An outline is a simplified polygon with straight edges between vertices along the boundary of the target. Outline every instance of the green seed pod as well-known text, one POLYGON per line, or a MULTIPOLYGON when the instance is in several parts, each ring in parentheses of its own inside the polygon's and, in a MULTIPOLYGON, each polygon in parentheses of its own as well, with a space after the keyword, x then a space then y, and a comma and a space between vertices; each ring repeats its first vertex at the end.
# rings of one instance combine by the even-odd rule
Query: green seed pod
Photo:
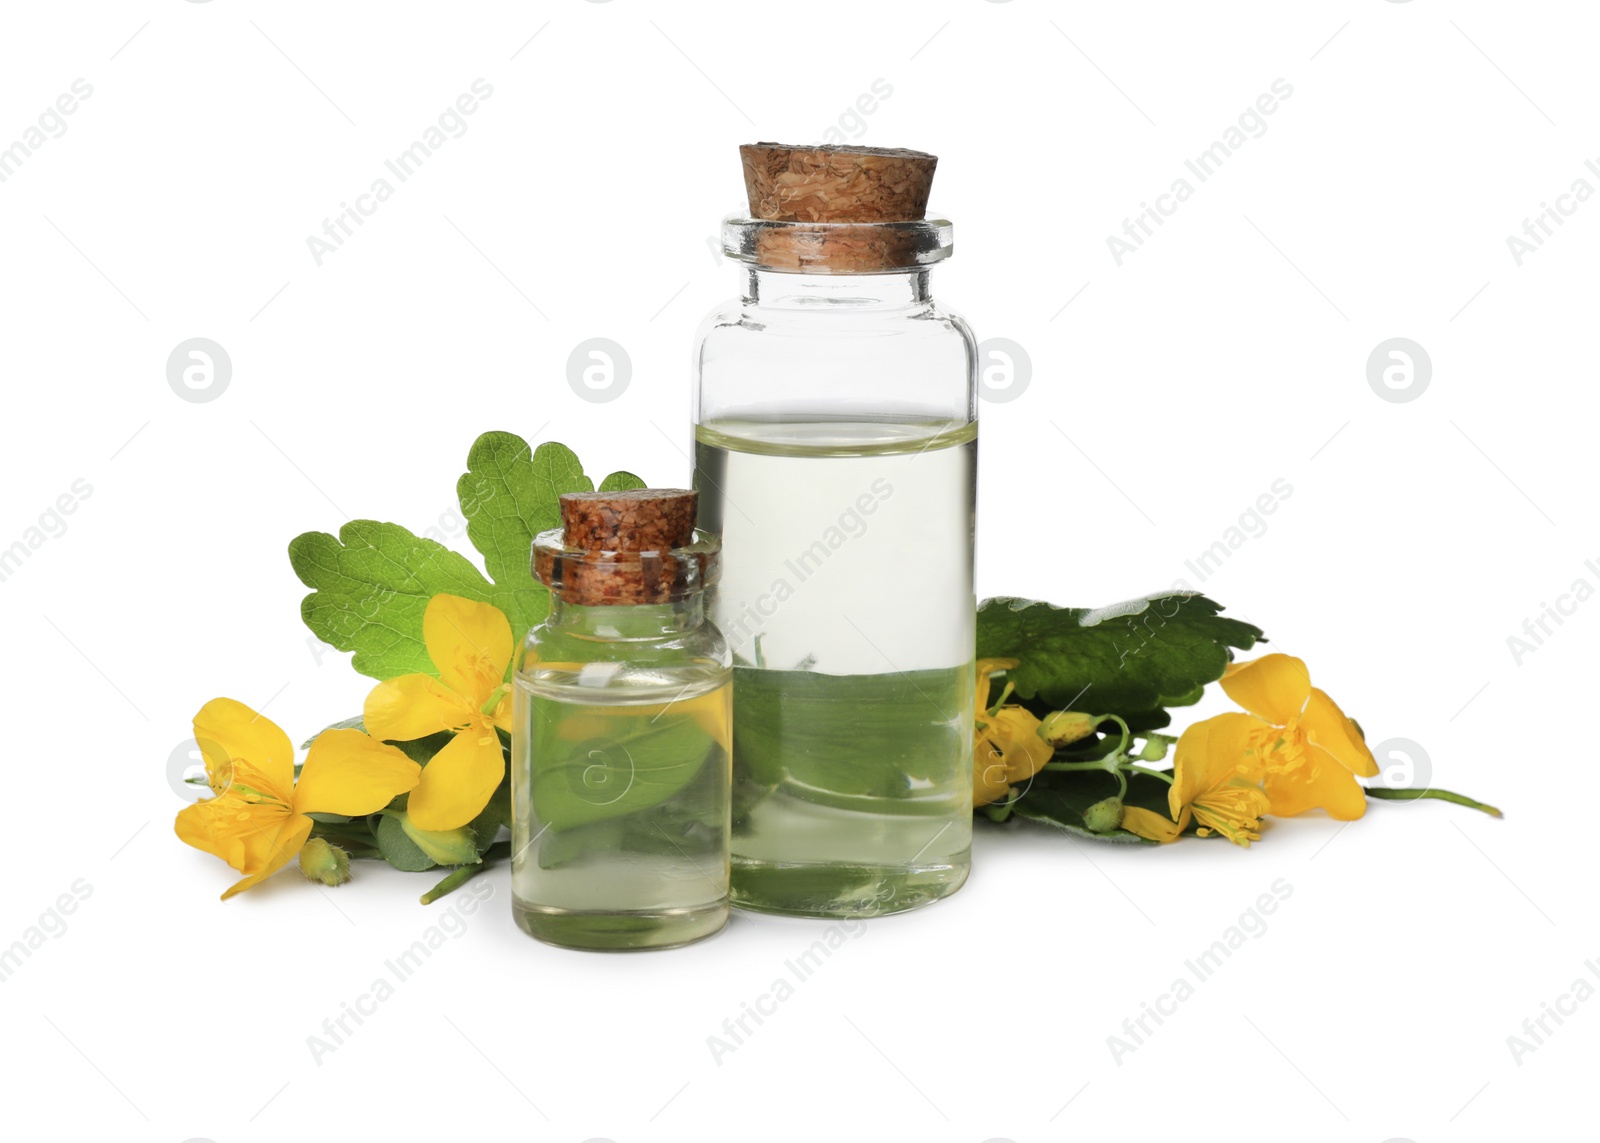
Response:
POLYGON ((348 854, 341 848, 320 837, 312 837, 306 841, 299 853, 299 866, 304 876, 309 880, 331 887, 341 885, 350 879, 348 854))
POLYGON ((1054 747, 1059 748, 1087 738, 1094 733, 1103 718, 1076 711, 1059 711, 1046 716, 1038 729, 1039 736, 1054 747))
POLYGON ((1096 833, 1108 833, 1120 827, 1123 815, 1123 803, 1119 797, 1112 796, 1090 806, 1084 813, 1084 821, 1087 828, 1096 833))

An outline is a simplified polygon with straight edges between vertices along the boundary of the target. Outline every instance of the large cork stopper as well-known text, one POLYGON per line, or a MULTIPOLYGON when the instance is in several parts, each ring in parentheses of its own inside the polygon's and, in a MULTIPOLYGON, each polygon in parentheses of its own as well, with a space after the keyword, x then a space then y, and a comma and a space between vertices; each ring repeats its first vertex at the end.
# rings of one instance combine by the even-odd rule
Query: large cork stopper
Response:
POLYGON ((657 603, 683 597, 685 591, 703 586, 707 565, 704 552, 680 550, 693 545, 698 492, 680 489, 644 489, 612 492, 569 493, 559 496, 562 530, 541 535, 534 547, 534 573, 566 602, 582 606, 657 603))
POLYGON ((915 150, 850 146, 826 148, 786 146, 772 143, 759 143, 740 146, 751 217, 769 220, 819 222, 902 222, 924 220, 937 157, 915 150))
POLYGON ((790 146, 765 142, 740 146, 740 150, 751 218, 778 222, 840 224, 858 224, 821 228, 774 229, 760 236, 760 262, 777 269, 849 273, 882 271, 914 264, 915 240, 902 230, 873 224, 912 223, 925 219, 937 156, 902 148, 790 146))
POLYGON ((665 551, 692 543, 699 493, 690 489, 641 489, 632 491, 570 493, 559 496, 565 543, 572 547, 619 552, 665 551))

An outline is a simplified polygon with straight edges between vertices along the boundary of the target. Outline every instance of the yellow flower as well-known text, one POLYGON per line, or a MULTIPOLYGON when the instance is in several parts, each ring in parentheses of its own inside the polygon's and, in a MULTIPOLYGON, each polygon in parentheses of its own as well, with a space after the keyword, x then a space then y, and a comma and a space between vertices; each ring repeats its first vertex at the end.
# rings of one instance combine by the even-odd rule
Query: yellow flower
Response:
POLYGON ((1323 808, 1336 820, 1353 820, 1363 816, 1368 799, 1355 776, 1372 777, 1379 769, 1359 729, 1325 693, 1312 686, 1304 662, 1287 654, 1271 654, 1248 662, 1231 664, 1220 681, 1225 693, 1247 711, 1249 723, 1243 746, 1242 772, 1263 785, 1274 816, 1293 816, 1313 808, 1323 808))
POLYGON ((1268 810, 1268 797, 1244 769, 1248 762, 1247 749, 1257 721, 1242 713, 1226 713, 1194 724, 1185 731, 1177 743, 1172 783, 1168 795, 1170 819, 1147 809, 1126 806, 1121 827, 1153 841, 1173 842, 1192 822, 1199 822, 1199 836, 1217 833, 1244 847, 1260 837, 1260 819, 1268 810))
POLYGON ((385 681, 370 691, 364 706, 364 725, 369 733, 386 741, 409 741, 448 730, 455 737, 430 759, 408 801, 408 818, 419 829, 444 832, 467 824, 484 809, 507 772, 497 728, 510 731, 511 702, 503 679, 512 658, 513 638, 508 620, 497 607, 442 593, 431 598, 424 614, 423 634, 427 652, 440 677, 414 673, 385 681))
POLYGON ((311 812, 358 816, 375 812, 417 784, 420 768, 400 751, 354 729, 324 731, 313 742, 297 782, 294 772, 294 750, 287 736, 275 723, 233 699, 219 698, 207 703, 194 718, 194 730, 214 797, 187 807, 177 815, 175 830, 181 841, 218 857, 245 876, 222 895, 224 900, 259 883, 291 860, 305 844, 313 826, 311 812))
POLYGON ((984 659, 977 662, 976 669, 973 806, 978 807, 1006 798, 1013 784, 1030 780, 1052 757, 1054 749, 1039 736, 1040 720, 1019 705, 1000 705, 992 711, 988 709, 991 675, 1017 666, 1019 661, 1008 659, 984 659))
POLYGON ((1124 805, 1120 828, 1134 833, 1149 840, 1165 843, 1176 840, 1184 827, 1157 812, 1136 806, 1124 805))

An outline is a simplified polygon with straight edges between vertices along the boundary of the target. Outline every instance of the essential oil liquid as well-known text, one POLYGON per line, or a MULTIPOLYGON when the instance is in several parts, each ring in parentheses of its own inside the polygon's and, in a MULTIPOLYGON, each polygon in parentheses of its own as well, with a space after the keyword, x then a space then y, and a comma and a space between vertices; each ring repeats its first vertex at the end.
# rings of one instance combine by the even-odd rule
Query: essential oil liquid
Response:
POLYGON ((815 916, 857 916, 908 910, 952 893, 966 880, 970 862, 974 613, 972 566, 977 426, 911 422, 722 422, 697 427, 695 484, 700 494, 700 526, 723 537, 723 578, 711 613, 734 651, 732 899, 740 907, 815 916))
POLYGON ((721 928, 727 919, 729 872, 725 849, 729 820, 730 690, 725 673, 662 671, 656 685, 605 686, 609 663, 588 663, 563 672, 541 663, 539 680, 518 676, 514 701, 520 748, 512 759, 514 813, 512 882, 516 920, 529 934, 554 944, 593 949, 663 948, 695 941, 721 928))

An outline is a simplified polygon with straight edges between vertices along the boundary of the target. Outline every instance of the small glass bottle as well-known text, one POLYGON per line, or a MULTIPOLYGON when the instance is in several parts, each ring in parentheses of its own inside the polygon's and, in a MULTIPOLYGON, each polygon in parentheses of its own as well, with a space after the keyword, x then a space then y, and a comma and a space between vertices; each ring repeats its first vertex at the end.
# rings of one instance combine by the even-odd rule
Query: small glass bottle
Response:
POLYGON ((726 564, 713 615, 734 651, 732 899, 741 908, 816 916, 860 916, 917 908, 958 890, 970 863, 975 606, 973 564, 977 431, 976 346, 968 326, 929 294, 929 268, 952 253, 951 225, 924 217, 936 157, 913 151, 855 147, 791 147, 762 143, 741 147, 750 214, 724 220, 723 251, 744 266, 744 294, 704 320, 696 349, 695 484, 700 493, 700 527, 721 537, 726 564))
POLYGON ((719 575, 719 543, 714 537, 695 536, 696 493, 680 489, 567 494, 559 497, 564 528, 539 533, 533 545, 534 571, 552 592, 549 617, 529 632, 515 666, 512 764, 513 908, 519 926, 541 940, 568 947, 609 950, 674 947, 709 936, 725 926, 729 911, 730 657, 726 642, 706 616, 705 593, 719 575))

